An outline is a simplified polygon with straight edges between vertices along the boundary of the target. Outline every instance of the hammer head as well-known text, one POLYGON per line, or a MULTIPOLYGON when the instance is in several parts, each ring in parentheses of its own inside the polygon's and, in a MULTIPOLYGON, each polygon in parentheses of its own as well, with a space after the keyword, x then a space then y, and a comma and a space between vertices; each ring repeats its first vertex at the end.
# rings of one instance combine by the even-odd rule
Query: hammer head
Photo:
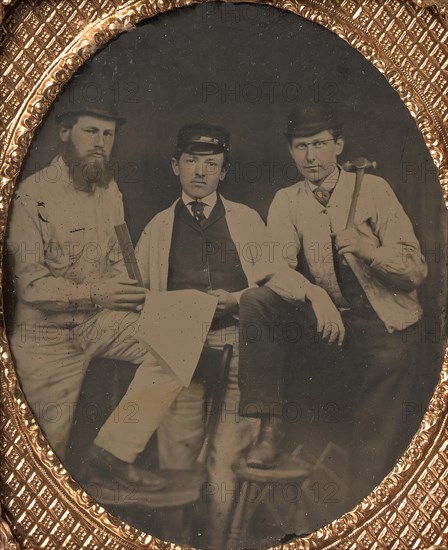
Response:
POLYGON ((370 168, 377 168, 377 161, 370 161, 363 157, 359 157, 354 161, 348 161, 343 164, 343 169, 348 172, 355 172, 358 170, 364 170, 370 168))

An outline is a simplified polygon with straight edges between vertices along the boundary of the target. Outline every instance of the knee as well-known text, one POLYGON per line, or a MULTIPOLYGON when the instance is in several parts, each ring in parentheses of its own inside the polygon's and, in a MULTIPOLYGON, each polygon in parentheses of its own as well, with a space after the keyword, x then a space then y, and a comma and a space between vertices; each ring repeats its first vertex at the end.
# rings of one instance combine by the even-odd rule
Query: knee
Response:
POLYGON ((272 304, 275 298, 275 293, 270 289, 266 287, 257 287, 255 288, 250 288, 243 292, 240 298, 240 310, 247 311, 264 311, 264 309, 272 304))

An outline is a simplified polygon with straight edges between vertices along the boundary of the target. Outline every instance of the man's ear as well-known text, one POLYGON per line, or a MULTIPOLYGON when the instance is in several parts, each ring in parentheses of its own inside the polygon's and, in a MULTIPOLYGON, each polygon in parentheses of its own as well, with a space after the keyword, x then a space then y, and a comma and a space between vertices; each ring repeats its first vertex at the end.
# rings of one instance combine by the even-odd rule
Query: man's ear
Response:
POLYGON ((180 172, 179 171, 179 165, 178 161, 174 156, 171 160, 172 167, 173 171, 176 176, 179 176, 180 172))
POLYGON ((227 172, 227 168, 222 168, 220 174, 219 179, 221 182, 225 179, 227 172))
POLYGON ((71 133, 71 129, 69 129, 63 126, 61 126, 59 131, 59 135, 62 142, 68 142, 71 133))
POLYGON ((345 143, 343 137, 339 137, 335 142, 336 146, 336 156, 339 156, 342 152, 344 148, 345 143))

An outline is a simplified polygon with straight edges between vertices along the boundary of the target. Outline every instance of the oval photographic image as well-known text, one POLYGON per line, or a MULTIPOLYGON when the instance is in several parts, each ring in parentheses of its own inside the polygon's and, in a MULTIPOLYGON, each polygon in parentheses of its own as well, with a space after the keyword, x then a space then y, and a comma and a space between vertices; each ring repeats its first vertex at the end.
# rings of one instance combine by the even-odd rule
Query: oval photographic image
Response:
POLYGON ((144 532, 174 543, 209 549, 267 548, 310 534, 354 508, 390 473, 418 430, 439 377, 443 358, 446 322, 446 211, 435 165, 411 114, 381 72, 335 34, 292 13, 258 5, 213 3, 193 6, 151 18, 106 44, 76 72, 54 102, 34 138, 15 187, 8 220, 4 276, 6 322, 9 344, 21 387, 40 428, 62 464, 87 493, 112 514, 144 532))

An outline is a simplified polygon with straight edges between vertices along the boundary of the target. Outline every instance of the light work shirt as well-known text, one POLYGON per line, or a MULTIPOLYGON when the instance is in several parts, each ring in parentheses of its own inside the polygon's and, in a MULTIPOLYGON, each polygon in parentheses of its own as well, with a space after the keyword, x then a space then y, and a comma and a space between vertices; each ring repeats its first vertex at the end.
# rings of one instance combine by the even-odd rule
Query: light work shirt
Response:
MULTIPOLYGON (((427 275, 427 265, 410 220, 388 183, 384 179, 366 173, 363 180, 355 216, 355 225, 360 234, 371 242, 375 248, 374 258, 370 266, 349 253, 344 257, 353 271, 373 308, 389 332, 402 330, 418 321, 423 314, 416 291, 427 275)), ((331 235, 345 228, 355 185, 355 175, 341 170, 340 176, 327 205, 323 206, 316 199, 307 181, 302 181, 278 191, 272 202, 268 217, 268 232, 276 253, 276 261, 288 268, 278 273, 278 277, 267 283, 290 301, 304 301, 311 282, 297 270, 299 251, 303 252, 315 284, 326 290, 336 305, 341 308, 349 306, 342 295, 335 273, 331 235)))
POLYGON ((127 276, 117 241, 114 226, 124 222, 122 196, 115 181, 111 180, 106 187, 96 187, 91 193, 78 190, 71 184, 68 168, 60 155, 47 167, 27 178, 19 184, 14 197, 7 239, 9 253, 13 258, 14 281, 18 298, 16 322, 36 321, 58 324, 82 322, 97 309, 90 299, 90 288, 92 283, 104 277, 121 274, 127 276))

